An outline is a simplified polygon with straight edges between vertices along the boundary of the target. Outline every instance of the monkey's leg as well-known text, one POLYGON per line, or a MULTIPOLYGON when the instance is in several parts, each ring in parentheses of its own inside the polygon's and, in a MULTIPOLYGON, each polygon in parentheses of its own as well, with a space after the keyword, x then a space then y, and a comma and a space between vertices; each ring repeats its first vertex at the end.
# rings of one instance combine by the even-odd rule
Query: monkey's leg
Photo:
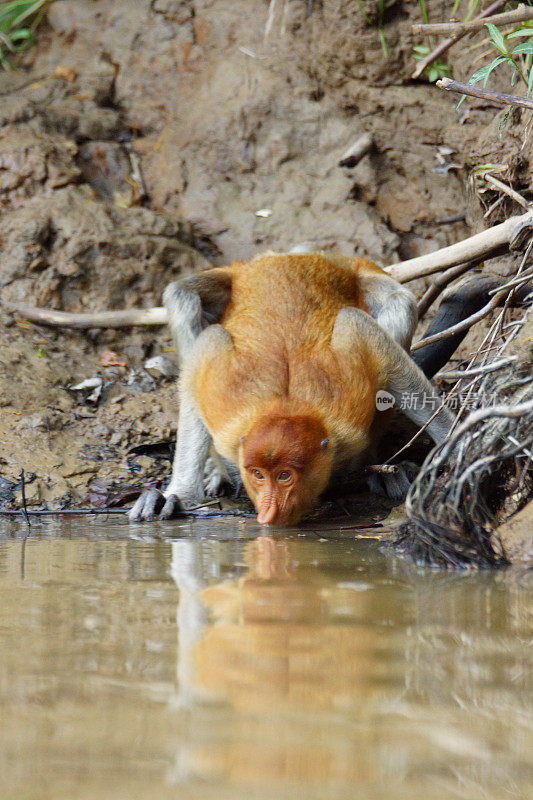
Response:
POLYGON ((231 297, 232 277, 231 269, 223 268, 216 268, 202 273, 184 278, 168 285, 163 293, 163 300, 169 314, 169 323, 175 342, 181 365, 187 359, 200 333, 208 326, 219 322, 231 297))
POLYGON ((361 284, 369 314, 390 337, 400 344, 402 348, 408 352, 417 323, 417 308, 416 299, 410 291, 393 279, 385 275, 366 274, 361 276, 361 284))

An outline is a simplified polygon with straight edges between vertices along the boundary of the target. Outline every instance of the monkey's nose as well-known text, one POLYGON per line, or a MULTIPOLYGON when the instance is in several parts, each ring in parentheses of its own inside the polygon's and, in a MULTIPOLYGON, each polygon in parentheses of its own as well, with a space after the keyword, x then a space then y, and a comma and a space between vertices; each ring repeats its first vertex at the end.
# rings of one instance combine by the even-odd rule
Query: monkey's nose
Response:
POLYGON ((278 514, 278 510, 276 502, 273 499, 264 503, 262 503, 258 511, 257 520, 259 524, 269 525, 274 523, 278 514))

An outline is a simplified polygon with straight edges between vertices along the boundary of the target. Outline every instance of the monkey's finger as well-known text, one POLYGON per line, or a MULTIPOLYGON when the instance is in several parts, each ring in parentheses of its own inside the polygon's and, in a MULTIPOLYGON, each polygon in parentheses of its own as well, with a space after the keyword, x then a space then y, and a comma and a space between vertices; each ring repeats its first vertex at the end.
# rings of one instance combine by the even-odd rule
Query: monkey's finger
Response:
POLYGON ((173 518, 178 512, 182 510, 181 505, 179 499, 176 495, 172 494, 166 500, 164 504, 162 509, 159 514, 159 519, 164 520, 173 518))
POLYGON ((144 503, 141 511, 140 518, 145 521, 153 521, 156 513, 158 509, 164 501, 162 494, 156 489, 151 489, 143 494, 144 503))
POLYGON ((141 521, 146 498, 146 492, 143 492, 138 498, 134 505, 128 512, 128 517, 130 522, 137 522, 141 521))

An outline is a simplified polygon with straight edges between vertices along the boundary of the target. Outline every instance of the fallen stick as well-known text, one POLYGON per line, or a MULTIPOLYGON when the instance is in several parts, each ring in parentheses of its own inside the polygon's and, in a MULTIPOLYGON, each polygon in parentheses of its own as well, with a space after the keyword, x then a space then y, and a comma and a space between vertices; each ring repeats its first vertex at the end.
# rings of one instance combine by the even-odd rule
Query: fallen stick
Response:
POLYGON ((467 22, 443 23, 434 23, 416 24, 411 27, 411 31, 413 35, 453 35, 460 32, 467 33, 480 30, 488 23, 492 23, 498 26, 503 25, 510 25, 533 19, 533 7, 523 4, 512 11, 502 13, 482 18, 477 18, 467 22))
POLYGON ((351 168, 355 167, 359 162, 371 149, 373 145, 372 135, 365 133, 356 140, 344 154, 338 162, 338 166, 351 168))
MULTIPOLYGON (((385 271, 398 281, 403 283, 463 264, 482 259, 495 254, 503 248, 509 248, 526 227, 533 228, 533 210, 524 214, 511 217, 504 222, 455 244, 428 254, 386 267, 385 271)), ((134 326, 161 326, 166 324, 168 320, 166 308, 134 309, 86 313, 63 312, 2 301, 3 308, 39 325, 80 329, 95 328, 120 328, 134 326)))
MULTIPOLYGON (((438 58, 456 43, 469 33, 468 31, 459 31, 449 38, 440 43, 437 47, 418 63, 414 71, 410 77, 415 80, 420 77, 424 70, 434 62, 438 58)), ((505 4, 507 0, 497 0, 474 18, 475 21, 484 19, 490 15, 505 4)))
POLYGON ((168 317, 166 307, 155 307, 148 309, 133 309, 97 312, 91 313, 79 313, 65 312, 29 306, 22 304, 2 302, 2 306, 8 311, 17 313, 34 323, 52 327, 65 327, 78 329, 97 328, 120 328, 132 326, 159 326, 167 323, 168 317))
POLYGON ((396 280, 403 283, 464 263, 487 257, 514 242, 522 231, 527 227, 533 228, 533 212, 529 211, 525 214, 511 217, 504 222, 457 243, 431 253, 389 266, 385 270, 396 280))
POLYGON ((510 95, 503 93, 481 89, 465 83, 446 78, 442 78, 435 83, 437 87, 447 91, 451 91, 504 105, 518 106, 533 110, 533 100, 517 96, 510 95))

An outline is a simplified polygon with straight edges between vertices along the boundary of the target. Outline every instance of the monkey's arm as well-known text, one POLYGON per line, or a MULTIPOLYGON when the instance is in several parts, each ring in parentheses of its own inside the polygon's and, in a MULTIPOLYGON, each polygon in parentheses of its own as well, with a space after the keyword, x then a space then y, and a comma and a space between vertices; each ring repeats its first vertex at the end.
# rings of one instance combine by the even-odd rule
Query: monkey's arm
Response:
POLYGON ((331 344, 334 349, 350 350, 362 343, 373 356, 378 367, 379 388, 390 393, 398 406, 411 420, 420 427, 427 424, 427 431, 436 444, 445 439, 454 421, 454 415, 444 406, 433 419, 431 419, 442 403, 436 389, 401 346, 385 332, 370 315, 358 309, 344 308, 338 314, 334 327, 331 344))
POLYGON ((184 507, 201 503, 204 497, 203 479, 205 466, 212 440, 210 434, 198 415, 192 386, 194 373, 206 357, 216 356, 219 346, 232 341, 222 326, 212 324, 221 318, 231 295, 232 272, 228 269, 213 269, 171 284, 165 289, 164 300, 182 368, 180 383, 180 407, 176 447, 170 483, 164 493, 151 489, 141 495, 129 513, 129 521, 152 520, 157 512, 161 520, 171 518, 184 507))
POLYGON ((216 357, 222 347, 231 345, 231 339, 221 325, 213 325, 201 333, 193 343, 183 366, 180 382, 180 406, 176 446, 170 482, 164 492, 154 489, 148 490, 141 495, 129 513, 129 519, 133 522, 154 520, 156 513, 160 519, 169 519, 185 508, 201 504, 204 499, 204 474, 206 463, 212 443, 211 435, 199 416, 194 395, 194 377, 196 371, 204 366, 204 359, 216 357))
POLYGON ((211 437, 196 412, 187 392, 181 392, 180 409, 175 453, 171 481, 163 494, 156 489, 149 490, 141 495, 129 513, 129 521, 136 522, 141 520, 152 521, 157 511, 160 519, 169 519, 184 508, 202 503, 204 498, 203 481, 204 469, 211 443, 211 437))

